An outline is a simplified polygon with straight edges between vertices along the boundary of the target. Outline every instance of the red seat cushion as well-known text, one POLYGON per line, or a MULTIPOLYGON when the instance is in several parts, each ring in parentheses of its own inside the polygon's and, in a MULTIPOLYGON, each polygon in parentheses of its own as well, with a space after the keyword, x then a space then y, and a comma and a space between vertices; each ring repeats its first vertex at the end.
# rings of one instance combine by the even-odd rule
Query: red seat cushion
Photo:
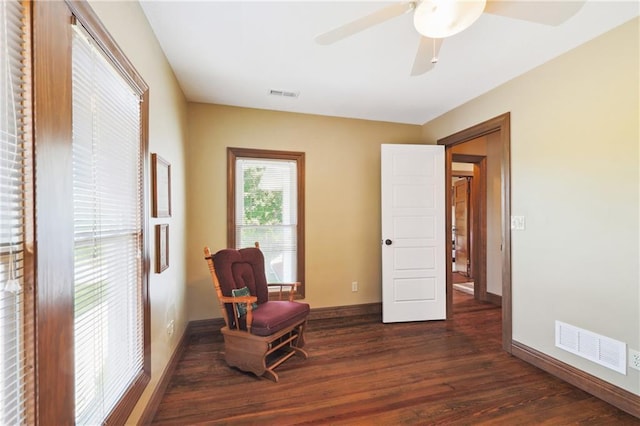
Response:
MULTIPOLYGON (((278 301, 270 301, 259 305, 258 309, 253 311, 253 317, 251 333, 258 336, 268 336, 272 334, 302 321, 308 316, 310 309, 309 304, 300 302, 278 301)), ((241 327, 245 328, 244 317, 240 319, 241 327)))

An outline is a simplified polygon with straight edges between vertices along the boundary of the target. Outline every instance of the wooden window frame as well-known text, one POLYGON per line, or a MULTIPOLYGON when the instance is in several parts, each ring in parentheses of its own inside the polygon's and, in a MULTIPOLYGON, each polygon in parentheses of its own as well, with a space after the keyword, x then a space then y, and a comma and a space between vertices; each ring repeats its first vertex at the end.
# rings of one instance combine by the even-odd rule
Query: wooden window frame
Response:
POLYGON ((44 1, 32 2, 34 101, 35 178, 38 184, 35 194, 35 214, 37 273, 36 277, 37 287, 35 301, 37 338, 36 343, 36 382, 37 394, 36 423, 71 424, 75 423, 75 394, 69 389, 74 389, 74 305, 72 167, 72 153, 71 24, 74 20, 83 26, 141 98, 141 146, 143 160, 143 267, 141 288, 143 309, 143 335, 144 357, 142 370, 106 420, 106 424, 124 424, 150 380, 150 333, 148 219, 149 215, 148 162, 148 138, 149 100, 148 87, 102 24, 87 2, 65 0, 64 2, 44 1))
POLYGON ((227 152, 227 241, 228 247, 233 248, 236 244, 236 225, 235 221, 236 207, 236 196, 235 192, 236 180, 236 159, 241 158, 248 158, 295 161, 297 166, 297 237, 297 280, 300 284, 296 294, 296 298, 303 299, 305 295, 305 177, 305 152, 238 148, 228 147, 227 152))

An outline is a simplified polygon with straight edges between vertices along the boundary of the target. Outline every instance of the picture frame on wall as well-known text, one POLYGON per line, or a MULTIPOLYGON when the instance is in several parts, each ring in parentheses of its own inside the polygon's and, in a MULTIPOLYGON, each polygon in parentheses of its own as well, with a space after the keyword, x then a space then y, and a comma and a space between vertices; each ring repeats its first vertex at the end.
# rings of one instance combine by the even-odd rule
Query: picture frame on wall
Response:
POLYGON ((156 273, 161 273, 169 267, 169 224, 158 224, 155 229, 156 239, 156 273))
POLYGON ((153 152, 151 155, 152 193, 152 216, 158 218, 171 217, 171 164, 153 152))

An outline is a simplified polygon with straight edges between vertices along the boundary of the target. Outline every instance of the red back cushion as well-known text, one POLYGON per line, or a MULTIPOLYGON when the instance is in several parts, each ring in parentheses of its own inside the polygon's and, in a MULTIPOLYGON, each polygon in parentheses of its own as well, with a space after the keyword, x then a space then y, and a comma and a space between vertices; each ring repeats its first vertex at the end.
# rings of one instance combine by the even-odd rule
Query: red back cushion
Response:
POLYGON ((258 305, 268 301, 268 291, 264 266, 264 258, 262 252, 257 248, 245 248, 240 250, 232 249, 223 249, 214 254, 213 259, 217 277, 220 283, 221 289, 224 296, 232 296, 232 289, 239 289, 243 287, 247 287, 252 295, 258 297, 258 305))

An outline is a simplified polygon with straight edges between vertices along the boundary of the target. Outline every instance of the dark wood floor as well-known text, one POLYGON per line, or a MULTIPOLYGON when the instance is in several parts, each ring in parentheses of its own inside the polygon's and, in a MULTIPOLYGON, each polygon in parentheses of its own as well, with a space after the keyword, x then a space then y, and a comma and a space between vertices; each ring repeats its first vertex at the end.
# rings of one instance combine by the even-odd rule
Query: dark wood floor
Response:
POLYGON ((308 360, 293 358, 278 368, 280 380, 278 384, 227 367, 223 358, 223 342, 219 333, 192 336, 156 414, 153 424, 245 424, 282 425, 297 424, 366 425, 437 424, 562 425, 566 424, 615 425, 640 424, 640 420, 503 352, 500 339, 500 309, 474 301, 471 297, 456 291, 454 320, 418 323, 382 324, 378 315, 310 321, 307 337, 308 360))
POLYGON ((472 282, 473 278, 468 277, 458 272, 453 272, 452 275, 452 281, 454 284, 459 283, 463 283, 472 282))

